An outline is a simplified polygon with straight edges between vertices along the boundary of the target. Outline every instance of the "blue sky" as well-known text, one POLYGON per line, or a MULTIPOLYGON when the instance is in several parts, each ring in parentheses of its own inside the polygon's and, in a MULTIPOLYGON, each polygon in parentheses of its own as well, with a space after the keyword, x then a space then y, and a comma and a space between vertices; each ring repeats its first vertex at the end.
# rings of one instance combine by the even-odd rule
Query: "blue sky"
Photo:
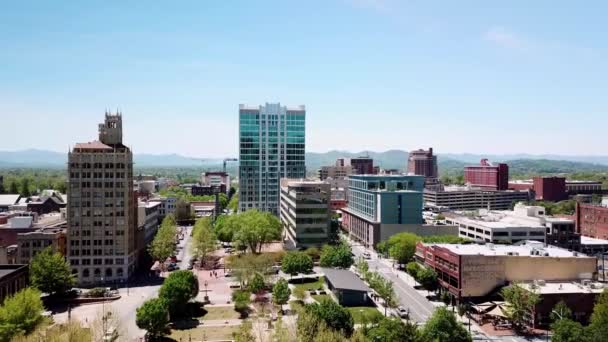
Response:
POLYGON ((268 102, 307 106, 307 151, 411 149, 432 146, 439 152, 503 153, 608 154, 605 147, 608 114, 607 3, 599 1, 419 1, 366 0, 282 1, 178 1, 169 3, 148 1, 22 1, 3 4, 0 14, 0 150, 36 148, 66 151, 71 143, 93 140, 105 108, 120 108, 124 114, 125 140, 136 152, 157 153, 174 152, 191 156, 237 155, 237 115, 239 102, 253 105, 268 102))

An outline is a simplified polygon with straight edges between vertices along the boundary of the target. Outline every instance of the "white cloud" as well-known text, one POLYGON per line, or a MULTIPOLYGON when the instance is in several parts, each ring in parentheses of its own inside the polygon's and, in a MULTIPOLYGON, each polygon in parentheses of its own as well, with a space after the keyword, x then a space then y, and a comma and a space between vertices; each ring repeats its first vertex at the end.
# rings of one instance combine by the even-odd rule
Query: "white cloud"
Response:
POLYGON ((512 49, 522 49, 527 45, 524 39, 514 33, 509 31, 504 28, 500 27, 492 27, 483 34, 483 39, 501 47, 512 49))

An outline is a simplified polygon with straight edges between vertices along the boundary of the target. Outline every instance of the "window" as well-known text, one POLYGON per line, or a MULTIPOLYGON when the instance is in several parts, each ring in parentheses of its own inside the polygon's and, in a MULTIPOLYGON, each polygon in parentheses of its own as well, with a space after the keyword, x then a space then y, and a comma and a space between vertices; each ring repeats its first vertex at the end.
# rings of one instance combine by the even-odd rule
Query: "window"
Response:
POLYGON ((90 276, 90 272, 88 268, 85 268, 83 271, 82 275, 84 276, 82 277, 88 278, 90 276))

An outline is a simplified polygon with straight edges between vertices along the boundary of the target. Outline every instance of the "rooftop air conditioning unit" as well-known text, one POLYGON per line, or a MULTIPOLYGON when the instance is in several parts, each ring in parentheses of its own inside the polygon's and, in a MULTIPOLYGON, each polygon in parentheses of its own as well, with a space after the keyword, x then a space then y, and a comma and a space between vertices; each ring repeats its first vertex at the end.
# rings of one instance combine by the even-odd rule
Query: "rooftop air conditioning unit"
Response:
POLYGON ((544 286, 546 284, 545 280, 539 279, 535 281, 536 285, 540 286, 544 286))
POLYGON ((548 252, 544 252, 543 255, 544 256, 549 256, 549 253, 548 252))
POLYGON ((591 280, 587 279, 583 279, 585 280, 581 280, 583 281, 581 282, 583 286, 589 286, 591 284, 591 280))

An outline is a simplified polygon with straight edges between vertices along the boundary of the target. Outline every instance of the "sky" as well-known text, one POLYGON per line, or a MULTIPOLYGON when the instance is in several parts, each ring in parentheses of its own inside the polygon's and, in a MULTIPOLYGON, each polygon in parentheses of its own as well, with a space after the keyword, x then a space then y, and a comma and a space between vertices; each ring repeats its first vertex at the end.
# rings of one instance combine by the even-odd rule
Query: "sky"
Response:
POLYGON ((307 105, 307 152, 433 148, 439 153, 507 153, 608 155, 605 136, 608 125, 608 20, 608 1, 408 1, 404 0, 208 1, 23 1, 4 2, 0 11, 0 151, 32 148, 65 151, 74 143, 94 140, 106 109, 123 111, 124 141, 137 153, 177 153, 194 157, 221 157, 238 155, 238 105, 277 102, 290 106, 307 105))

